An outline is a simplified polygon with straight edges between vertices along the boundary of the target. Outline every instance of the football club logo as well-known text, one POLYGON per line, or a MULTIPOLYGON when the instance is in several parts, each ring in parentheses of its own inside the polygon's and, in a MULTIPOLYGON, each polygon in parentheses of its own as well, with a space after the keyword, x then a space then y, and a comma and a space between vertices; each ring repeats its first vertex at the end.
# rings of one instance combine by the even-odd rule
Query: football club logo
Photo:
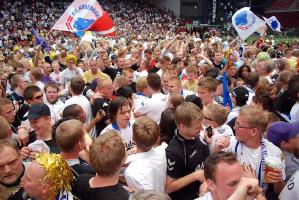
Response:
POLYGON ((246 11, 242 11, 236 15, 235 19, 235 23, 238 28, 242 30, 247 30, 251 28, 255 23, 256 22, 256 18, 255 15, 253 15, 249 13, 246 11))

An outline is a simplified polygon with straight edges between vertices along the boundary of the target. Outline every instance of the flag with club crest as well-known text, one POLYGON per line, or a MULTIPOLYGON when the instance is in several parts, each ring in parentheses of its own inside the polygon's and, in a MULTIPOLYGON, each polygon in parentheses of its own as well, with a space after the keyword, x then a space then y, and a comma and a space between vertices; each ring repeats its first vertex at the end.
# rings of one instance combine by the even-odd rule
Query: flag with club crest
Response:
POLYGON ((102 35, 110 36, 114 36, 116 32, 114 23, 112 19, 107 12, 103 10, 97 0, 75 0, 67 9, 57 22, 55 24, 52 29, 57 30, 74 32, 78 35, 80 32, 89 31, 93 31, 98 33, 102 35))

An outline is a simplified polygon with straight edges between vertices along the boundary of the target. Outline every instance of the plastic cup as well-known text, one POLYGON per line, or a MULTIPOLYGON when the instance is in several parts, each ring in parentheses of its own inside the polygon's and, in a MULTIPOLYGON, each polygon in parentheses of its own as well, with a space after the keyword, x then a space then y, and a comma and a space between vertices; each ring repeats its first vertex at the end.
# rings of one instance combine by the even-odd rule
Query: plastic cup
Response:
POLYGON ((280 169, 280 168, 282 164, 282 162, 280 158, 269 156, 268 155, 265 159, 266 164, 265 169, 265 179, 264 177, 265 182, 271 182, 268 179, 268 173, 271 172, 275 172, 276 169, 280 169))

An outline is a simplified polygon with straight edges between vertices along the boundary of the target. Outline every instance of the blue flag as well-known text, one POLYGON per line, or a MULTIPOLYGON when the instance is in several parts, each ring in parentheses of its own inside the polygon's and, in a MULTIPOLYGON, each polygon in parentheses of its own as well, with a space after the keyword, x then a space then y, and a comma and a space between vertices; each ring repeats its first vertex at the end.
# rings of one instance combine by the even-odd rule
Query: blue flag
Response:
POLYGON ((50 47, 48 43, 48 42, 41 38, 34 28, 32 28, 32 34, 35 38, 35 45, 40 45, 41 47, 41 49, 45 50, 50 51, 51 48, 50 47))
POLYGON ((229 92, 228 87, 229 89, 228 84, 227 76, 226 72, 224 72, 222 80, 223 90, 223 106, 227 106, 228 103, 230 107, 231 110, 233 106, 232 103, 229 92))

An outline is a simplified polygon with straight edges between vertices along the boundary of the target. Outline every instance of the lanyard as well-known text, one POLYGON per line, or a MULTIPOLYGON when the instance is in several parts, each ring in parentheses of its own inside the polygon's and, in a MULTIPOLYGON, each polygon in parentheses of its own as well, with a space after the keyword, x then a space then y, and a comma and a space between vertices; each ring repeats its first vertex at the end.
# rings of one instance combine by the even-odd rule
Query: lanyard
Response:
MULTIPOLYGON (((266 145, 264 139, 262 139, 261 142, 261 158, 258 170, 258 177, 257 177, 259 181, 260 186, 265 190, 267 188, 267 184, 265 183, 264 182, 264 176, 265 164, 265 159, 267 155, 267 150, 266 145)), ((243 146, 244 144, 238 141, 234 150, 237 155, 239 144, 241 149, 241 154, 242 164, 244 163, 243 160, 243 146)))

